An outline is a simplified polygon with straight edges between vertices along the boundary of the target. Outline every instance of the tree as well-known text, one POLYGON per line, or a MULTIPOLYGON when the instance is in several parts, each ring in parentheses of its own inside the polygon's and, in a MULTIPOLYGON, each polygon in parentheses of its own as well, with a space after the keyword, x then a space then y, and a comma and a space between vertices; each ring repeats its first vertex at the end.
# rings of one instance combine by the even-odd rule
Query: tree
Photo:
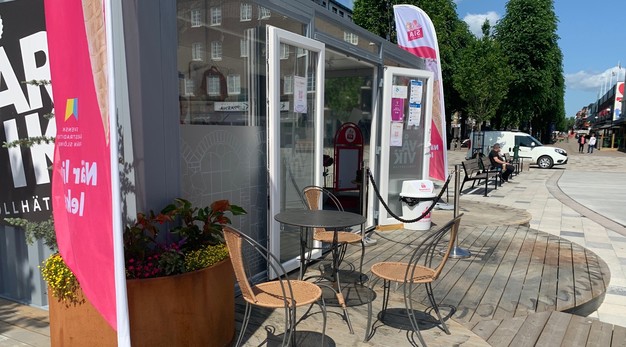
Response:
POLYGON ((458 70, 459 51, 465 47, 471 40, 471 34, 466 23, 458 19, 455 2, 448 0, 390 0, 386 1, 374 0, 354 0, 353 19, 356 24, 392 42, 397 42, 395 25, 394 21, 393 4, 408 4, 417 6, 426 12, 431 19, 435 28, 439 45, 445 104, 446 123, 450 125, 451 115, 455 111, 464 109, 465 103, 453 86, 452 77, 458 70))
POLYGON ((511 72, 500 46, 490 34, 491 26, 487 20, 482 27, 483 35, 481 39, 474 39, 466 48, 461 51, 458 68, 453 78, 454 88, 459 92, 460 96, 467 104, 467 115, 475 119, 479 125, 483 122, 494 118, 501 103, 507 95, 511 72))
POLYGON ((564 92, 564 80, 562 74, 562 54, 557 43, 558 37, 556 33, 558 20, 554 12, 553 0, 509 0, 506 6, 506 14, 496 27, 496 39, 500 44, 512 69, 512 78, 507 99, 502 104, 500 111, 503 124, 525 127, 540 126, 542 133, 548 133, 546 126, 565 116, 562 96, 564 92))

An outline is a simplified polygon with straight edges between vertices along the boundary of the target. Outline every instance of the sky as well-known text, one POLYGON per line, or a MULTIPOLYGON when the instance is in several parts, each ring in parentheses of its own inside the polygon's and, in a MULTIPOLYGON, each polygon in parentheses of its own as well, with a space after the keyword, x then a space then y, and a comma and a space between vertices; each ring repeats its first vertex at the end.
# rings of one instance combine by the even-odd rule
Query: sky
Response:
MULTIPOLYGON (((596 101, 611 86, 615 84, 618 77, 623 82, 626 68, 617 68, 622 66, 626 67, 626 23, 623 19, 626 15, 626 0, 554 0, 554 11, 559 21, 557 33, 560 38, 558 43, 563 55, 563 70, 566 84, 565 101, 566 117, 572 117, 585 106, 596 101)), ((482 33, 480 28, 486 17, 492 25, 505 15, 507 0, 454 0, 459 18, 468 23, 470 30, 478 36, 482 33)), ((352 0, 339 0, 341 3, 352 9, 352 0)))

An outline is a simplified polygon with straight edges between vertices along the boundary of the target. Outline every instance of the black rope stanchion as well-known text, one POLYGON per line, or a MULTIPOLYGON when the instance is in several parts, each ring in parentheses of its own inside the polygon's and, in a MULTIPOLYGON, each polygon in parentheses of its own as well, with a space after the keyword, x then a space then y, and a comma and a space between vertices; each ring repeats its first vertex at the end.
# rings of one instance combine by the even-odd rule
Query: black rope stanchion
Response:
POLYGON ((377 197, 389 215, 390 215, 395 219, 401 222, 406 223, 413 223, 419 221, 428 215, 429 215, 432 210, 440 199, 443 194, 447 189, 448 184, 451 180, 452 174, 449 175, 444 185, 439 194, 433 201, 429 208, 424 211, 419 217, 412 219, 405 219, 393 213, 383 198, 380 194, 378 187, 369 169, 367 169, 367 174, 373 187, 377 197))
MULTIPOLYGON (((460 191, 460 165, 456 164, 455 167, 455 175, 454 198, 455 196, 454 205, 454 213, 453 215, 455 219, 459 215, 460 191)), ((458 234, 457 232, 456 239, 454 242, 454 247, 451 251, 449 257, 454 258, 467 258, 471 256, 471 254, 468 250, 458 247, 458 234)))

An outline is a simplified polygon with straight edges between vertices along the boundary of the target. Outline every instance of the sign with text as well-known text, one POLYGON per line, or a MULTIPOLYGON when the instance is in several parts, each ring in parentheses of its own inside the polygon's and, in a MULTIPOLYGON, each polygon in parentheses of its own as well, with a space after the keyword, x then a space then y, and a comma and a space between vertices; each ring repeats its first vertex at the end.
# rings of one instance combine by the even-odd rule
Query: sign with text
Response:
POLYGON ((108 323, 116 330, 116 301, 113 241, 111 171, 111 146, 116 146, 109 141, 107 62, 107 53, 102 2, 97 0, 67 1, 46 0, 46 15, 52 80, 54 84, 55 116, 57 131, 52 184, 52 202, 58 246, 64 261, 76 276, 85 295, 108 323))
MULTIPOLYGON (((54 137, 56 132, 55 122, 48 119, 44 116, 52 111, 52 85, 43 86, 27 85, 24 81, 40 80, 50 81, 50 71, 43 4, 43 0, 24 1, 0 2, 0 123, 0 143, 9 142, 24 138, 43 136, 54 137)), ((54 143, 35 145, 29 148, 19 147, 6 148, 0 146, 0 223, 4 223, 4 218, 12 218, 19 217, 34 221, 44 221, 50 216, 52 209, 50 190, 51 175, 48 168, 53 160, 54 143)))

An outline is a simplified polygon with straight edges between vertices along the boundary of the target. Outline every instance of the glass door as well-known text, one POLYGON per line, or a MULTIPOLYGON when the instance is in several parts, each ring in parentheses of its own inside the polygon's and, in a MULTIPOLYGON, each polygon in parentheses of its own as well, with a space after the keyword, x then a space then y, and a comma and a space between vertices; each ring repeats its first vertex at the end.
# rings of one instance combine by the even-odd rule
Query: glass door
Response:
MULTIPOLYGON (((395 67, 385 67, 383 86, 381 125, 380 180, 378 183, 380 192, 392 213, 402 217, 402 206, 399 200, 402 183, 406 180, 414 180, 429 179, 430 141, 432 110, 433 73, 429 71, 395 67)), ((378 206, 379 216, 378 225, 400 224, 399 220, 392 218, 380 201, 378 206)))
MULTIPOLYGON (((267 70, 268 92, 267 106, 268 110, 268 162, 270 199, 269 206, 269 248, 281 261, 287 272, 299 267, 300 233, 298 228, 280 224, 273 219, 277 213, 291 209, 302 209, 306 208, 301 189, 309 185, 323 185, 322 149, 323 141, 324 57, 325 46, 321 42, 274 27, 267 26, 267 47, 268 63, 267 70)), ((311 258, 319 257, 319 252, 315 252, 311 258)))

